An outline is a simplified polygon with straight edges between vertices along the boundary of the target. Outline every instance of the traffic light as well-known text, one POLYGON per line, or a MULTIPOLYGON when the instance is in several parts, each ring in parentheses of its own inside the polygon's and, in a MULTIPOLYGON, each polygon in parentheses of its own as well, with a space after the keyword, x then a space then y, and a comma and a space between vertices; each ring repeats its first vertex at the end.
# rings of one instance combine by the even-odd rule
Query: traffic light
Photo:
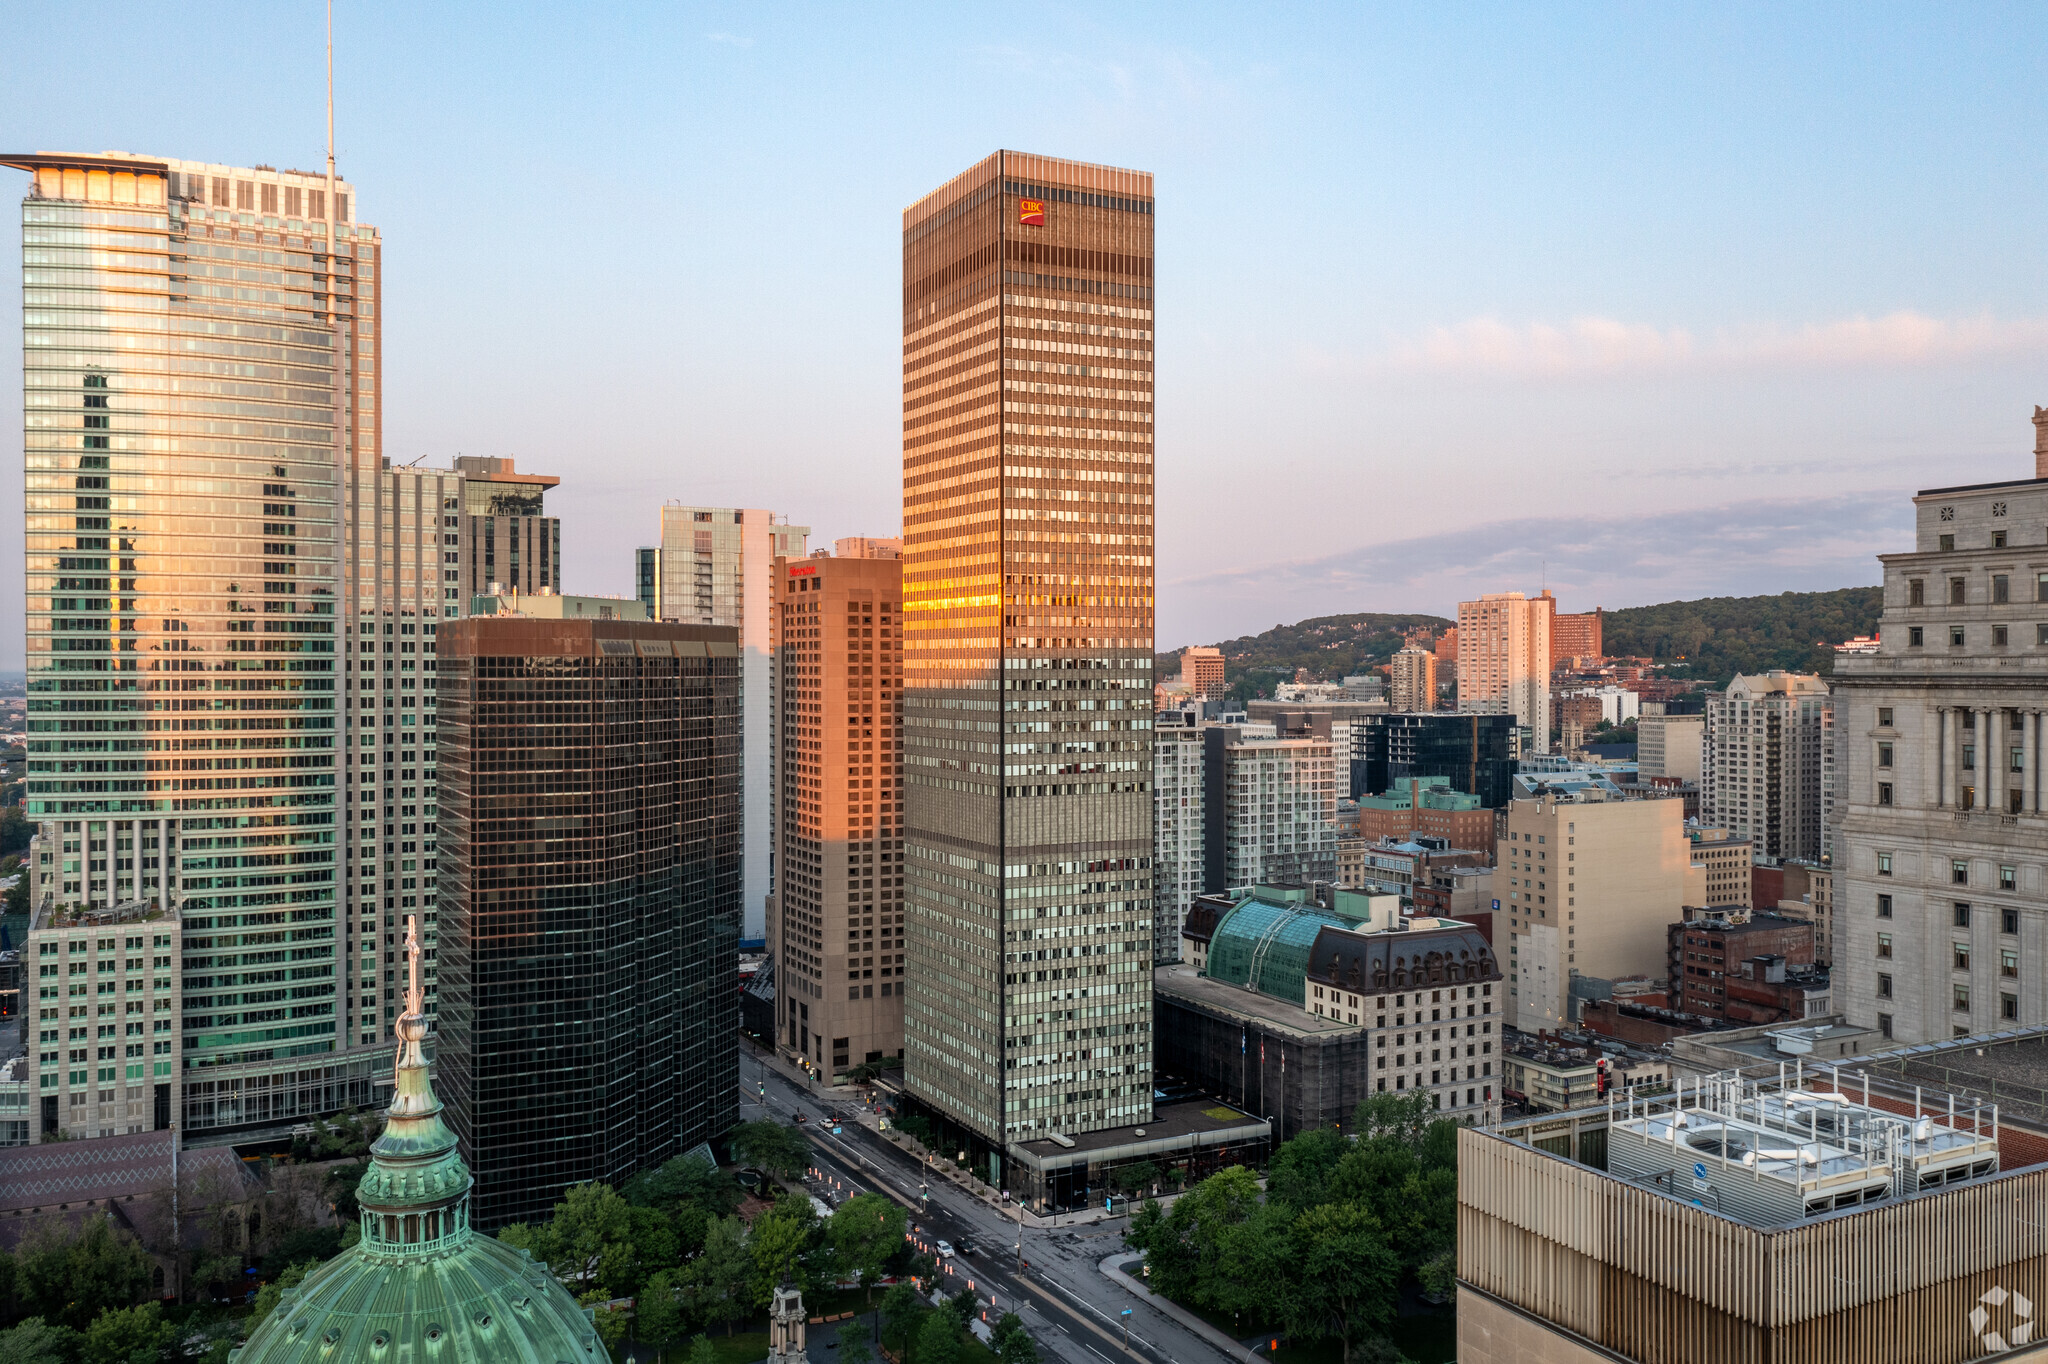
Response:
POLYGON ((1603 1057, 1596 1064, 1595 1082, 1596 1086, 1596 1097, 1604 1097, 1609 1087, 1609 1062, 1603 1057))

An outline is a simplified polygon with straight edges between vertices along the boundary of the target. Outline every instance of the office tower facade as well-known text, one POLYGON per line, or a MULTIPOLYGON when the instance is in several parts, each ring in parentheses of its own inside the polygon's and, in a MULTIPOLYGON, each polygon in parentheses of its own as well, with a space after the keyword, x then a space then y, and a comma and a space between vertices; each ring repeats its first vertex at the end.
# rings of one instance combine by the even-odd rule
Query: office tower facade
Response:
POLYGON ((1550 601, 1546 598, 1531 599, 1518 592, 1483 595, 1479 600, 1460 603, 1457 630, 1457 678, 1459 709, 1473 713, 1513 715, 1529 731, 1535 752, 1550 752, 1550 601))
POLYGON ((2033 480, 1925 490, 1914 497, 1916 540, 1908 551, 1884 555, 1884 605, 1878 653, 1837 657, 1834 676, 1842 799, 1834 851, 1834 963, 1838 1005, 1851 1020, 1903 1045, 2040 1024, 2048 1015, 2048 857, 2048 792, 2043 791, 2043 722, 2048 709, 2048 574, 2037 561, 2048 517, 2048 469, 2033 480))
POLYGON ((441 633, 441 870, 438 889, 443 978, 438 1055, 452 1118, 479 1183, 472 1219, 483 1229, 545 1216, 571 1185, 597 1179, 616 1184, 703 1141, 720 1142, 735 1121, 738 904, 740 646, 733 628, 580 618, 491 615, 454 622, 441 633))
POLYGON ((1434 714, 1382 713, 1353 717, 1349 793, 1355 797, 1383 794, 1416 778, 1444 777, 1452 789, 1474 795, 1487 809, 1498 809, 1511 799, 1516 766, 1512 744, 1514 724, 1511 716, 1438 713, 1434 714))
POLYGON ((1702 715, 1666 714, 1661 703, 1645 702, 1638 718, 1638 769, 1643 777, 1662 777, 1697 783, 1701 780, 1705 721, 1702 715))
POLYGON ((1604 657, 1604 610, 1597 608, 1592 612, 1571 614, 1557 612, 1555 600, 1546 588, 1537 599, 1547 603, 1550 611, 1549 630, 1550 663, 1553 669, 1574 660, 1588 660, 1604 657))
POLYGON ((1726 690, 1708 697, 1703 734, 1700 819, 1752 839, 1758 860, 1826 860, 1832 853, 1834 780, 1834 704, 1827 683, 1817 676, 1776 672, 1754 676, 1737 675, 1726 690))
POLYGON ((1413 713, 1435 711, 1437 703, 1437 661, 1435 653, 1418 645, 1410 644, 1397 652, 1391 661, 1388 699, 1391 709, 1396 712, 1413 713))
POLYGON ((768 948, 777 967, 777 1043, 816 1073, 840 1079, 854 1066, 902 1059, 905 968, 900 718, 902 562, 892 554, 858 557, 823 554, 775 560, 780 590, 774 613, 777 690, 777 884, 767 921, 768 948))
POLYGON ((136 156, 39 154, 0 158, 34 177, 23 206, 30 816, 79 846, 77 874, 58 878, 57 902, 86 911, 170 892, 191 950, 181 1005, 182 1130, 191 1134, 296 1121, 374 1099, 374 1062, 356 1054, 340 987, 353 947, 337 914, 341 770, 336 699, 337 622, 353 618, 344 515, 355 470, 380 461, 380 238, 356 220, 353 188, 320 175, 136 156), (276 986, 269 966, 280 949, 293 954, 293 979, 276 986))
POLYGON ((909 903, 906 1081, 910 1092, 999 1153, 1010 1141, 1140 1124, 1151 1116, 1152 770, 1153 527, 1152 198, 1148 174, 1000 151, 911 206, 903 216, 906 861, 909 903))
POLYGON ((33 1103, 27 1136, 30 1143, 130 1134, 171 1128, 179 1115, 182 1074, 182 939, 179 916, 165 891, 90 908, 59 904, 54 897, 34 909, 24 967, 23 1045, 29 1049, 25 1088, 33 1103))
POLYGON ((1174 962, 1180 957, 1180 932, 1192 900, 1206 890, 1206 799, 1204 726, 1198 707, 1160 712, 1155 718, 1153 777, 1155 824, 1153 873, 1155 914, 1153 951, 1155 962, 1174 962))
POLYGON ((1574 976, 1608 979, 1634 975, 1660 976, 1665 964, 1667 926, 1682 917, 1691 865, 1691 846, 1684 831, 1682 802, 1671 800, 1610 800, 1591 792, 1581 797, 1554 793, 1509 803, 1505 839, 1497 848, 1496 894, 1507 916, 1509 992, 1506 1024, 1526 1032, 1551 1031, 1574 1024, 1571 989, 1574 976))
POLYGON ((668 504, 660 509, 660 545, 635 552, 641 595, 658 620, 739 628, 742 654, 744 937, 750 940, 765 938, 768 895, 772 892, 775 803, 773 612, 778 599, 774 561, 779 557, 801 557, 806 553, 809 530, 765 510, 668 504))

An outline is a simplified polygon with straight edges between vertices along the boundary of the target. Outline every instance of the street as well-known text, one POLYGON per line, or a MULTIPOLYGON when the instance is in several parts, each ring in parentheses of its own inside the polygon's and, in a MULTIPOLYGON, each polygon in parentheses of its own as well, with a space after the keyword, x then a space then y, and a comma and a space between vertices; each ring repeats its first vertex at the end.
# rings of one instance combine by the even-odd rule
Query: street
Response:
POLYGON ((1119 1314, 1130 1307, 1128 1357, 1164 1364, 1230 1358, 1143 1300, 1135 1301, 1099 1271, 1100 1260, 1122 1248, 1121 1222, 1091 1223, 1075 1228, 1025 1229, 936 1173, 928 1180, 929 1200, 921 1198, 919 1166, 863 1122, 846 1121, 837 1137, 822 1120, 835 1110, 860 1111, 856 1099, 814 1096, 779 1070, 742 1050, 742 1120, 762 1116, 760 1085, 766 1081, 766 1114, 787 1123, 800 1108, 811 1119, 801 1127, 811 1139, 816 1163, 837 1202, 861 1192, 880 1191, 907 1207, 914 1237, 921 1243, 973 1241, 979 1253, 952 1259, 947 1292, 971 1282, 980 1298, 992 1300, 991 1322, 1003 1311, 1018 1311, 1045 1356, 1079 1364, 1100 1364, 1124 1353, 1125 1319, 1119 1314), (1027 1270, 1017 1270, 1020 1233, 1027 1270))

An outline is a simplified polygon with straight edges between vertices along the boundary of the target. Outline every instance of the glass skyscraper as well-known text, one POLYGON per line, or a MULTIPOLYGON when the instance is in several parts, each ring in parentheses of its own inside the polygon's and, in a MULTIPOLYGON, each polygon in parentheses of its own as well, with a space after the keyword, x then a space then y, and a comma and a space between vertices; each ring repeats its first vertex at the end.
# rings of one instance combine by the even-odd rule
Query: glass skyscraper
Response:
POLYGON ((1153 491, 1153 198, 1149 174, 1001 151, 909 207, 903 217, 904 439, 904 756, 907 919, 906 1082, 911 1093, 1001 1155, 1009 1142, 1139 1124, 1151 1118, 1153 491))
MULTIPOLYGON (((337 624, 342 610, 343 501, 353 463, 378 460, 377 233, 354 222, 352 187, 322 175, 113 154, 0 156, 33 177, 23 205, 29 816, 43 824, 54 899, 88 907, 173 898, 183 904, 183 1126, 188 1132, 289 1121, 373 1099, 371 1057, 353 1055, 337 983, 347 939, 338 920, 337 624)), ((37 1002, 60 1017, 101 1005, 37 1002)))

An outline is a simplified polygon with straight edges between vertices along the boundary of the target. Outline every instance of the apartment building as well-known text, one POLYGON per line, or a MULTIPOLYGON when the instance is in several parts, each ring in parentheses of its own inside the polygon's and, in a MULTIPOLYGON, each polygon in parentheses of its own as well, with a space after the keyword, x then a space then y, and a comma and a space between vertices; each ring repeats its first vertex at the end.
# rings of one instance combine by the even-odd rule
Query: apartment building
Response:
POLYGON ((1239 888, 1264 882, 1332 880, 1336 873, 1336 791, 1330 743, 1322 739, 1269 739, 1248 737, 1232 726, 1207 730, 1204 765, 1207 784, 1205 847, 1208 887, 1239 888))
POLYGON ((1388 698, 1391 710, 1398 712, 1431 712, 1437 708, 1437 658, 1433 651, 1412 643, 1397 652, 1392 659, 1389 672, 1388 698))
POLYGON ((1776 671, 1756 676, 1737 676, 1725 691, 1709 694, 1703 736, 1701 821, 1753 839, 1759 860, 1799 859, 1825 861, 1832 853, 1834 781, 1834 703, 1827 683, 1817 676, 1776 671))
POLYGON ((1511 716, 1530 733, 1534 751, 1549 751, 1552 719, 1550 705, 1551 656, 1549 630, 1553 606, 1546 598, 1529 598, 1518 592, 1484 594, 1479 600, 1459 603, 1457 624, 1458 702, 1460 711, 1511 716))
POLYGON ((1206 646, 1188 646, 1181 653, 1181 678, 1194 695, 1206 697, 1221 696, 1225 685, 1225 661, 1219 649, 1206 646))
MULTIPOLYGON (((46 901, 34 911, 23 959, 23 1045, 29 1048, 24 1087, 32 1102, 28 1126, 29 1143, 132 1134, 173 1128, 181 1112, 184 950, 239 947, 240 935, 184 940, 176 904, 166 889, 143 896, 136 885, 141 858, 131 858, 130 897, 95 907, 46 901)), ((333 992, 331 978, 298 988, 323 1001, 333 992)), ((83 826, 67 821, 53 832, 76 843, 83 835, 83 826)), ((290 1007, 279 989, 275 1016, 285 1017, 290 1007)), ((77 865, 90 855, 59 855, 77 865)))
POLYGON ((1691 845, 1691 860, 1700 873, 1698 879, 1702 892, 1693 902, 1703 907, 1751 906, 1754 902, 1752 885, 1753 843, 1750 838, 1734 835, 1730 830, 1688 823, 1685 833, 1691 845))
POLYGON ((1645 701, 1638 719, 1638 771, 1643 778, 1669 778, 1697 784, 1701 779, 1705 719, 1703 715, 1666 714, 1662 703, 1645 701))
POLYGON ((1693 862, 1678 800, 1618 801, 1590 788, 1576 794, 1547 793, 1509 803, 1495 882, 1507 919, 1507 952, 1509 1025, 1527 1032, 1555 1030, 1569 1021, 1572 977, 1614 978, 1661 974, 1666 956, 1665 927, 1681 917, 1693 862))
POLYGON ((1204 728, 1195 709, 1161 712, 1155 719, 1153 762, 1155 810, 1154 859, 1154 957, 1159 963, 1179 960, 1181 928, 1193 899, 1207 890, 1205 845, 1206 803, 1204 728))

